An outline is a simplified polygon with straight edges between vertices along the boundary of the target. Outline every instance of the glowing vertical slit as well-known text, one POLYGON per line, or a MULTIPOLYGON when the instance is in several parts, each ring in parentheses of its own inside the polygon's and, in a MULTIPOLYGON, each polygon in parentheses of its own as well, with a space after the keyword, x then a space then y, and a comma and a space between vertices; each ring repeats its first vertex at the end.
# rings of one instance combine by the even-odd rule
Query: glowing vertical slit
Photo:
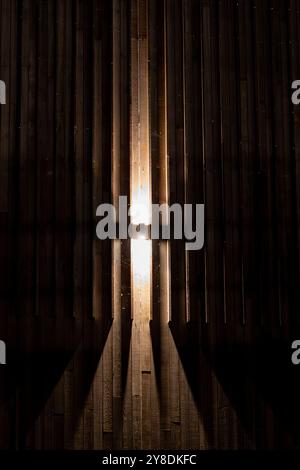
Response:
MULTIPOLYGON (((149 113, 148 90, 148 56, 147 35, 146 31, 141 30, 141 21, 146 19, 141 17, 139 9, 139 1, 137 1, 137 35, 132 40, 131 96, 132 100, 131 123, 131 222, 134 224, 142 224, 149 225, 151 222, 151 193, 149 143, 149 113)), ((151 268, 152 244, 150 240, 134 239, 131 242, 132 297, 132 307, 133 317, 138 315, 146 319, 150 319, 151 307, 151 268)), ((146 21, 143 27, 146 28, 146 21)))

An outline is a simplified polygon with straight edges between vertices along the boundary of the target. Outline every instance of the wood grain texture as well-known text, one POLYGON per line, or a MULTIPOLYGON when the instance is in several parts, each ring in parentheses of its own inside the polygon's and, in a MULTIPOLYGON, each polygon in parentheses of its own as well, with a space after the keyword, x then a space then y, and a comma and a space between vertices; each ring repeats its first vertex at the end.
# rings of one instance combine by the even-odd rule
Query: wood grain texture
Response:
MULTIPOLYGON (((299 108, 291 103, 291 82, 300 79, 299 0, 15 0, 0 0, 0 78, 7 84, 7 103, 0 108, 0 338, 7 341, 9 366, 0 368, 0 448, 64 449, 184 449, 289 448, 300 447, 297 367, 290 366, 290 344, 299 334, 300 229, 300 173, 299 108), (205 203, 205 244, 202 251, 186 253, 183 240, 152 241, 151 303, 141 306, 132 289, 130 240, 98 241, 95 234, 97 206, 103 202, 117 202, 120 195, 132 196, 131 171, 138 166, 137 153, 139 135, 143 141, 142 152, 149 155, 150 187, 153 203, 205 203)), ((146 167, 141 179, 147 180, 146 167)))

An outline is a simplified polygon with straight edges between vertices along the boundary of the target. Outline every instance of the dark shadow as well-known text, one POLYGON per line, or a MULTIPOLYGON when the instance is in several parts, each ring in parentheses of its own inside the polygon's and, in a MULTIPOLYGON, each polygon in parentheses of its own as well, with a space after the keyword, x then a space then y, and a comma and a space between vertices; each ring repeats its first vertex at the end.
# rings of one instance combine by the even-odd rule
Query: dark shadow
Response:
POLYGON ((150 322, 150 330, 152 349, 154 364, 157 387, 159 394, 161 386, 161 369, 160 365, 161 359, 161 335, 160 330, 161 326, 160 301, 160 268, 159 264, 154 261, 159 259, 159 243, 156 241, 152 241, 152 318, 150 322))
MULTIPOLYGON (((28 436, 35 421, 42 411, 67 367, 72 367, 73 392, 74 396, 72 404, 72 414, 69 418, 68 426, 75 431, 79 414, 84 406, 85 400, 92 384, 96 369, 100 359, 111 325, 111 321, 102 322, 102 325, 91 319, 90 327, 86 328, 87 334, 83 329, 74 336, 75 340, 71 349, 65 350, 40 351, 25 353, 18 349, 10 350, 8 344, 8 361, 9 365, 5 370, 5 380, 7 385, 5 394, 2 393, 0 407, 6 407, 8 403, 12 402, 10 421, 15 422, 14 431, 10 436, 9 447, 21 449, 30 447, 28 436)), ((58 441, 57 445, 63 446, 63 442, 58 441)), ((71 328, 68 334, 72 335, 71 328)))
POLYGON ((122 253, 121 276, 122 281, 121 292, 121 344, 122 366, 121 374, 122 376, 122 396, 123 398, 126 386, 130 351, 131 335, 132 322, 131 299, 131 270, 130 257, 131 243, 129 239, 127 240, 122 240, 122 253))
MULTIPOLYGON (((248 441, 253 443, 256 448, 279 447, 283 448, 290 446, 298 448, 300 444, 298 424, 300 419, 299 397, 300 393, 300 377, 298 369, 291 361, 291 345, 293 340, 300 335, 299 326, 293 330, 293 338, 273 337, 267 330, 259 329, 249 342, 242 343, 234 339, 226 330, 226 325, 213 344, 210 338, 209 327, 202 325, 202 333, 199 337, 199 325, 186 324, 187 339, 184 345, 178 335, 176 327, 172 324, 170 328, 191 390, 199 413, 203 421, 209 445, 215 448, 215 438, 213 432, 213 411, 216 405, 213 392, 212 374, 214 374, 247 435, 248 441), (279 433, 274 443, 268 434, 268 430, 275 425, 279 433), (271 410, 273 417, 269 423, 266 415, 267 408, 271 410)), ((233 431, 228 427, 228 436, 233 431)))

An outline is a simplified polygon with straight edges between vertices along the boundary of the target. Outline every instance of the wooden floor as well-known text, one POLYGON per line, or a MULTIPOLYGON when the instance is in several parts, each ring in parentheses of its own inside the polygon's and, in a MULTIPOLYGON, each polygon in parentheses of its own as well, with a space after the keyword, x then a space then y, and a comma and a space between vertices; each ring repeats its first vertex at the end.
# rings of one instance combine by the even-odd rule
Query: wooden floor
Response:
POLYGON ((300 338, 300 108, 291 103, 291 82, 300 78, 300 1, 294 0, 17 0, 0 0, 0 77, 7 85, 7 104, 0 109, 0 336, 7 344, 7 366, 0 366, 0 448, 67 449, 138 448, 188 449, 287 448, 300 446, 299 418, 300 369, 291 364, 291 341, 300 338), (152 292, 151 321, 132 313, 131 302, 130 241, 99 241, 96 237, 96 208, 102 202, 115 202, 119 195, 130 195, 130 165, 136 122, 147 103, 153 202, 205 203, 205 245, 202 251, 186 252, 182 241, 152 242, 152 292), (134 77, 142 63, 148 86, 141 108, 137 109, 134 77))

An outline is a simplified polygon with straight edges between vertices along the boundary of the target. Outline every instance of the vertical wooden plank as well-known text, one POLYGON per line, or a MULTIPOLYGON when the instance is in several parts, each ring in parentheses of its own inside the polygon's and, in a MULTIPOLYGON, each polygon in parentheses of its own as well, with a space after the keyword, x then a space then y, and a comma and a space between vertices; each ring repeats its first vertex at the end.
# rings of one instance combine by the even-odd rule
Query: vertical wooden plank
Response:
MULTIPOLYGON (((165 176, 166 166, 165 141, 165 111, 164 107, 165 97, 164 64, 164 3, 157 1, 149 1, 149 40, 148 44, 149 56, 149 101, 150 123, 150 148, 151 182, 152 204, 158 204, 166 200, 166 180, 165 176)), ((151 384, 151 407, 152 433, 151 438, 152 448, 159 448, 161 444, 160 415, 161 407, 166 411, 166 403, 161 394, 159 395, 158 387, 164 390, 161 380, 165 375, 161 370, 162 365, 161 360, 162 351, 161 344, 161 331, 167 331, 167 322, 162 317, 168 318, 168 313, 165 303, 167 292, 161 295, 162 291, 166 286, 166 271, 162 265, 166 255, 166 243, 152 240, 152 303, 151 336, 152 343, 151 384)))
MULTIPOLYGON (((196 204, 204 203, 204 180, 202 118, 202 71, 201 42, 202 34, 201 15, 202 11, 200 2, 191 0, 183 3, 183 17, 184 91, 184 154, 185 166, 184 170, 185 188, 185 204, 193 204, 194 210, 196 204)), ((200 376, 192 374, 191 358, 199 368, 198 358, 199 360, 198 348, 201 318, 205 318, 205 275, 204 250, 197 251, 186 251, 186 320, 189 322, 187 326, 187 343, 186 354, 188 358, 185 362, 185 390, 186 412, 188 419, 184 419, 188 428, 181 433, 189 435, 187 443, 190 447, 198 445, 199 433, 198 416, 193 397, 197 395, 200 376)), ((195 209, 192 216, 195 217, 195 209)))
MULTIPOLYGON (((293 163, 291 165, 294 176, 293 181, 293 202, 294 232, 296 237, 297 255, 296 263, 298 267, 295 276, 295 286, 299 286, 300 274, 299 266, 300 264, 300 242, 299 231, 300 198, 298 181, 300 176, 299 158, 300 154, 300 142, 299 138, 300 122, 299 114, 300 110, 299 106, 295 106, 293 105, 291 110, 292 142, 293 163)), ((300 13, 297 2, 295 0, 291 0, 288 11, 289 54, 289 71, 290 81, 297 80, 300 75, 299 40, 299 28, 298 28, 300 13)), ((295 311, 299 312, 299 305, 300 297, 298 289, 296 289, 295 311)), ((299 322, 299 317, 298 314, 293 320, 294 324, 299 322)))
MULTIPOLYGON (((111 30, 106 26, 111 24, 111 6, 105 2, 99 0, 95 0, 93 8, 94 27, 93 60, 92 70, 94 74, 93 83, 93 198, 93 213, 95 218, 97 206, 101 203, 108 203, 112 201, 111 154, 111 66, 112 59, 111 40, 111 30)), ((100 241, 94 240, 94 253, 93 257, 94 267, 94 302, 93 315, 103 332, 107 330, 111 320, 112 314, 112 261, 111 240, 100 241)), ((96 222, 94 217, 94 226, 96 222)))
MULTIPOLYGON (((168 323, 170 319, 170 297, 169 262, 169 242, 165 241, 159 243, 159 263, 160 267, 159 276, 159 296, 160 300, 159 307, 159 312, 160 318, 156 319, 155 310, 153 313, 154 322, 159 320, 159 326, 160 344, 158 348, 158 365, 160 373, 159 377, 160 395, 160 446, 163 448, 170 448, 171 444, 171 429, 170 400, 170 357, 169 353, 170 345, 170 333, 168 323)), ((158 51, 159 63, 159 74, 158 78, 160 85, 158 85, 160 92, 158 97, 159 123, 159 160, 157 164, 159 168, 159 191, 158 200, 153 199, 153 202, 168 203, 169 194, 168 187, 168 163, 167 140, 167 66, 166 62, 167 52, 167 7, 166 2, 156 2, 159 9, 157 14, 161 21, 161 44, 158 51)), ((154 185, 156 181, 155 163, 158 155, 152 155, 152 184, 154 185)), ((153 256, 153 264, 156 257, 155 242, 153 242, 154 247, 153 256)), ((155 305, 155 292, 153 289, 153 305, 155 305)), ((151 109, 151 113, 152 119, 155 115, 151 109)), ((153 83, 152 73, 149 80, 153 83)), ((152 281, 155 282, 155 274, 152 281)), ((155 197, 156 192, 152 191, 155 197)), ((154 348, 158 347, 154 343, 154 348)))
POLYGON ((251 5, 246 2, 242 2, 239 6, 238 11, 239 57, 239 101, 240 107, 239 111, 240 121, 240 155, 241 159, 240 172, 241 204, 242 244, 243 248, 242 261, 243 295, 243 310, 242 321, 246 326, 249 331, 248 322, 252 323, 255 312, 256 273, 255 271, 256 265, 255 238, 255 203, 256 199, 255 188, 255 174, 257 162, 256 153, 255 117, 254 108, 255 101, 254 60, 253 27, 251 5))
MULTIPOLYGON (((17 274, 16 275, 17 257, 17 249, 16 251, 18 237, 16 227, 19 222, 16 215, 17 198, 16 194, 18 183, 19 142, 20 104, 20 74, 21 64, 20 60, 21 52, 20 7, 16 1, 9 2, 10 8, 10 67, 9 82, 13 85, 10 85, 7 96, 7 101, 9 108, 9 136, 8 163, 9 179, 8 184, 8 218, 5 231, 9 229, 8 244, 6 248, 6 255, 10 262, 4 272, 7 285, 7 306, 9 314, 7 318, 7 335, 6 339, 8 347, 15 348, 17 343, 16 334, 16 307, 18 304, 12 294, 16 286, 17 274)), ((7 429, 11 429, 10 435, 6 433, 7 442, 9 439, 9 447, 16 447, 18 443, 18 430, 16 417, 17 395, 17 389, 11 395, 11 402, 8 409, 9 423, 7 423, 7 429)))
MULTIPOLYGON (((13 279, 11 269, 15 247, 15 236, 12 228, 14 223, 13 214, 12 193, 15 186, 12 182, 12 168, 16 166, 16 104, 15 90, 17 89, 16 76, 17 69, 16 64, 17 36, 18 32, 17 9, 16 2, 9 2, 5 0, 1 2, 0 72, 0 78, 6 82, 6 104, 1 104, 0 113, 0 183, 1 187, 0 194, 0 261, 1 265, 0 278, 0 306, 1 316, 0 323, 1 339, 6 342, 7 353, 13 345, 14 336, 11 332, 13 314, 11 302, 11 287, 13 279)), ((12 404, 14 400, 10 388, 10 371, 7 365, 0 368, 0 380, 3 385, 0 392, 0 401, 4 404, 1 408, 0 415, 1 424, 0 437, 3 450, 14 446, 14 412, 12 404)), ((7 361, 9 361, 9 352, 7 361)))
MULTIPOLYGON (((203 112, 202 116, 203 122, 203 150, 205 170, 205 221, 206 225, 205 258, 205 316, 201 336, 201 340, 203 344, 203 352, 214 365, 215 358, 215 346, 220 324, 224 317, 223 264, 223 219, 222 186, 221 143, 220 134, 220 98, 218 65, 219 61, 219 48, 218 9, 217 2, 203 1, 202 20, 203 41, 202 48, 203 88, 202 93, 203 112)), ((211 384, 200 393, 201 399, 210 409, 207 413, 208 434, 211 446, 217 446, 216 397, 217 382, 213 370, 208 373, 211 384), (212 403, 207 395, 213 396, 212 403)))
POLYGON ((73 197, 75 198, 75 223, 74 258, 73 272, 74 292, 74 299, 73 314, 77 324, 82 324, 83 304, 82 300, 83 282, 83 233, 84 229, 83 198, 83 157, 84 135, 84 124, 83 120, 84 110, 84 54, 85 50, 84 45, 84 27, 83 4, 82 0, 77 0, 75 14, 75 30, 76 34, 75 41, 76 46, 75 53, 76 60, 75 67, 75 102, 74 145, 75 145, 74 152, 74 173, 75 193, 73 197))
MULTIPOLYGON (((276 285, 276 258, 272 256, 276 249, 275 244, 274 219, 273 196, 274 192, 273 175, 272 134, 271 108, 272 104, 271 90, 269 85, 271 78, 269 46, 270 48, 270 22, 270 11, 268 7, 268 2, 256 2, 254 13, 255 59, 255 81, 256 99, 255 105, 258 154, 258 162, 256 182, 256 189, 260 201, 264 200, 264 204, 258 206, 257 230, 260 235, 259 243, 257 244, 258 256, 258 265, 257 269, 259 282, 258 299, 258 323, 260 327, 265 324, 269 325, 278 320, 278 311, 279 299, 278 292, 272 295, 272 286, 276 285)), ((255 409, 256 446, 264 446, 263 424, 266 418, 261 400, 256 400, 255 409)))
MULTIPOLYGON (((273 0, 271 4, 272 66, 273 118, 274 137, 273 141, 274 151, 274 175, 276 191, 274 195, 276 224, 278 261, 277 266, 277 275, 280 292, 279 319, 271 328, 272 340, 278 340, 283 342, 290 341, 290 337, 295 335, 295 327, 297 322, 298 300, 298 291, 295 287, 299 278, 299 269, 295 252, 297 248, 296 209, 297 200, 295 183, 293 177, 295 168, 292 144, 293 140, 293 134, 291 124, 291 115, 292 106, 290 94, 290 88, 292 80, 290 76, 290 61, 289 53, 290 41, 288 25, 288 3, 273 0)), ((270 441, 269 446, 278 446, 280 441, 285 439, 282 430, 282 426, 273 410, 273 415, 270 420, 270 425, 275 427, 274 439, 270 441)))
POLYGON ((21 97, 21 125, 20 148, 20 162, 19 170, 20 174, 19 199, 19 203, 18 208, 20 216, 20 225, 18 245, 19 261, 18 271, 19 275, 18 282, 18 296, 20 301, 18 311, 19 315, 24 318, 24 323, 25 328, 19 337, 29 340, 29 338, 24 332, 28 332, 26 326, 35 310, 34 299, 35 271, 35 246, 36 182, 35 167, 36 163, 35 144, 36 110, 36 52, 37 42, 36 37, 37 15, 37 11, 33 2, 27 1, 23 4, 22 27, 22 68, 21 97))
POLYGON ((56 333, 58 344, 63 343, 67 350, 72 349, 73 335, 72 329, 73 309, 73 244, 74 212, 73 208, 74 170, 74 112, 75 42, 75 32, 74 4, 69 0, 63 3, 57 3, 56 49, 56 100, 55 107, 56 111, 55 144, 55 222, 56 226, 55 235, 55 315, 58 326, 56 333))
POLYGON ((103 391, 103 448, 108 449, 112 448, 113 444, 113 386, 112 363, 113 360, 112 355, 112 333, 111 331, 107 339, 103 353, 103 385, 102 383, 103 391))
MULTIPOLYGON (((131 101, 130 82, 130 22, 131 15, 130 4, 130 0, 120 0, 120 42, 119 57, 120 65, 119 72, 120 88, 119 101, 120 131, 120 159, 119 176, 120 180, 119 195, 127 195, 129 205, 130 197, 130 160, 131 156, 130 133, 130 105, 131 101)), ((131 282, 130 259, 130 240, 121 240, 121 303, 123 336, 125 351, 128 345, 128 339, 130 332, 132 314, 131 309, 131 282)))
MULTIPOLYGON (((107 117, 111 112, 111 98, 110 94, 111 84, 111 31, 106 25, 111 25, 111 6, 106 2, 94 0, 92 17, 94 30, 93 37, 93 165, 93 214, 95 218, 97 206, 101 203, 107 203, 111 201, 111 162, 109 156, 111 152, 111 122, 107 117)), ((112 273, 111 244, 109 240, 103 241, 93 240, 93 310, 92 314, 95 322, 90 324, 90 330, 87 340, 92 336, 94 340, 95 354, 102 352, 112 314, 112 273)), ((101 359, 96 371, 96 382, 94 386, 94 445, 103 446, 103 405, 99 399, 103 400, 103 393, 101 380, 103 369, 103 363, 101 359)))
POLYGON ((0 111, 0 130, 1 134, 0 153, 0 213, 8 211, 8 174, 9 130, 9 122, 10 100, 9 101, 11 84, 10 75, 10 60, 11 48, 10 33, 11 29, 10 12, 11 8, 8 1, 1 1, 1 17, 2 21, 0 42, 1 46, 0 55, 0 80, 5 82, 6 96, 6 104, 1 104, 0 111))
MULTIPOLYGON (((74 309, 75 305, 74 288, 74 243, 75 207, 74 201, 75 195, 75 171, 76 165, 74 156, 75 150, 74 132, 75 128, 75 119, 76 39, 76 4, 70 0, 62 4, 57 5, 57 76, 56 87, 57 99, 56 108, 57 112, 56 121, 57 132, 56 141, 57 148, 56 153, 56 222, 57 226, 56 239, 56 317, 58 322, 63 321, 63 338, 67 350, 73 349, 75 339, 74 309)), ((75 399, 73 367, 75 362, 71 359, 64 373, 64 444, 66 449, 72 449, 74 445, 74 407, 75 399)))
MULTIPOLYGON (((123 240, 113 242, 113 315, 114 319, 113 330, 113 368, 114 372, 113 385, 113 394, 114 400, 113 411, 114 433, 114 446, 118 448, 122 445, 130 447, 132 440, 132 426, 131 411, 132 407, 131 392, 131 375, 128 369, 129 345, 131 322, 130 285, 130 240, 123 240), (122 391, 124 394, 123 405, 121 401, 122 391), (121 364, 121 357, 125 358, 121 364)), ((114 1, 112 5, 112 32, 113 50, 112 87, 113 99, 112 104, 113 108, 112 131, 112 185, 114 206, 119 210, 119 195, 129 196, 130 189, 129 184, 130 167, 129 162, 129 95, 129 66, 128 62, 129 32, 129 3, 125 1, 114 1)))
MULTIPOLYGON (((191 194, 194 188, 191 179, 191 165, 190 154, 193 143, 192 138, 192 131, 190 117, 190 97, 188 87, 190 87, 189 78, 189 70, 191 66, 191 54, 192 50, 191 39, 191 31, 192 27, 190 14, 191 2, 182 2, 182 84, 183 106, 183 166, 183 175, 184 193, 184 204, 191 203, 191 194)), ((186 376, 182 358, 179 362, 179 385, 180 407, 181 448, 190 448, 190 424, 188 392, 189 385, 186 376)), ((190 252, 185 252, 185 294, 185 321, 190 323, 191 317, 191 287, 190 283, 196 273, 190 268, 194 266, 193 262, 195 258, 191 256, 190 252)), ((197 107, 198 102, 194 102, 194 106, 197 107)), ((185 350, 183 354, 189 354, 185 350)))
MULTIPOLYGON (((182 44, 182 2, 166 1, 166 79, 167 133, 167 144, 169 187, 169 204, 178 203, 183 207, 184 199, 184 184, 183 111, 183 79, 182 44)), ((184 323, 186 318, 185 303, 185 253, 183 240, 170 240, 170 282, 171 296, 170 319, 173 323, 172 332, 175 336, 170 341, 170 416, 171 446, 175 449, 180 447, 180 398, 178 385, 179 381, 179 360, 174 341, 184 342, 184 323)))
MULTIPOLYGON (((150 168, 150 136, 149 123, 150 119, 149 110, 149 16, 148 0, 139 0, 139 61, 140 75, 139 79, 140 97, 139 109, 140 119, 140 131, 141 145, 140 150, 141 154, 145 159, 145 166, 147 166, 145 173, 145 184, 150 194, 149 203, 151 203, 150 168)), ((141 369, 142 391, 142 448, 151 448, 151 375, 153 374, 152 365, 152 348, 150 334, 149 321, 151 317, 151 289, 150 285, 151 279, 151 272, 149 278, 149 285, 146 287, 147 291, 145 298, 144 315, 140 310, 141 320, 140 324, 141 332, 141 369)), ((151 261, 149 258, 149 264, 148 269, 151 270, 151 261)))
MULTIPOLYGON (((131 132, 130 136, 131 142, 131 189, 131 199, 132 203, 145 203, 145 201, 133 201, 134 191, 139 193, 140 187, 139 175, 140 155, 140 91, 140 65, 139 61, 140 55, 139 43, 140 25, 140 0, 132 0, 131 5, 131 15, 130 32, 131 72, 130 78, 131 90, 131 132)), ((141 328, 140 315, 137 308, 137 296, 139 296, 139 290, 138 286, 134 284, 134 273, 132 272, 132 314, 133 320, 131 333, 132 337, 131 359, 132 363, 132 409, 133 431, 133 448, 138 449, 142 448, 142 391, 141 356, 142 356, 141 345, 141 328)), ((138 198, 138 194, 134 197, 138 198)))
MULTIPOLYGON (((219 43, 221 126, 221 145, 223 189, 224 227, 224 291, 225 295, 224 326, 225 354, 229 352, 233 344, 237 344, 241 333, 241 325, 243 321, 242 286, 242 268, 240 222, 241 215, 240 204, 240 170, 239 147, 239 89, 238 72, 239 66, 237 52, 236 10, 239 6, 225 0, 219 3, 219 26, 220 30, 219 43)), ((220 442, 225 437, 224 430, 231 424, 231 434, 232 442, 223 442, 227 448, 231 445, 236 446, 237 434, 237 426, 236 415, 229 406, 228 398, 225 394, 220 393, 220 407, 224 407, 224 419, 220 428, 220 442)))
MULTIPOLYGON (((166 24, 167 28, 167 54, 166 58, 167 76, 167 146, 169 170, 169 204, 178 203, 183 207, 184 199, 184 139, 183 90, 183 62, 182 39, 182 6, 181 2, 167 2, 166 3, 167 20, 166 24)), ((172 316, 171 320, 179 324, 185 321, 185 253, 183 241, 172 240, 170 244, 171 248, 171 308, 172 316)))
MULTIPOLYGON (((256 191, 256 176, 258 163, 257 154, 255 111, 254 45, 253 36, 253 7, 247 2, 241 2, 239 6, 238 16, 239 50, 239 74, 240 82, 239 86, 240 144, 240 157, 241 161, 240 182, 241 195, 242 259, 242 322, 244 326, 244 332, 243 343, 250 346, 255 337, 256 313, 258 307, 258 301, 256 293, 259 288, 257 280, 257 272, 258 254, 256 248, 259 236, 256 230, 256 208, 259 204, 256 191)), ((255 417, 253 411, 253 393, 247 393, 245 411, 250 441, 255 438, 255 417)), ((245 387, 253 389, 253 386, 245 376, 245 387)))
MULTIPOLYGON (((185 203, 190 204, 197 204, 204 203, 204 185, 203 152, 202 143, 203 139, 202 130, 202 97, 201 92, 202 88, 201 61, 201 5, 195 1, 183 2, 184 52, 184 128, 185 177, 185 203)), ((204 315, 204 309, 205 305, 204 300, 204 250, 199 251, 190 251, 186 253, 186 284, 188 285, 187 300, 187 320, 194 322, 198 322, 204 315)))
MULTIPOLYGON (((62 347, 64 326, 62 321, 58 327, 54 319, 57 312, 56 308, 61 305, 55 296, 57 259, 55 228, 57 203, 56 194, 57 168, 56 153, 63 141, 57 141, 57 111, 56 106, 59 102, 57 95, 57 84, 62 84, 58 81, 59 73, 56 68, 57 60, 57 14, 56 5, 40 2, 39 7, 38 40, 38 95, 37 118, 37 232, 36 249, 37 253, 36 282, 37 287, 36 304, 36 314, 41 325, 39 333, 43 351, 55 351, 62 347)), ((43 447, 48 448, 56 448, 64 445, 64 378, 63 374, 48 401, 44 415, 37 422, 45 428, 43 447)), ((61 170, 60 161, 57 167, 61 170)))
POLYGON ((20 75, 21 63, 20 59, 21 53, 21 30, 20 5, 16 2, 10 2, 11 8, 11 76, 10 80, 14 85, 10 89, 9 97, 10 117, 10 139, 9 156, 10 160, 9 169, 9 193, 8 197, 9 209, 9 226, 11 231, 9 253, 9 257, 11 261, 8 278, 10 285, 9 287, 11 315, 9 317, 9 337, 8 341, 14 349, 16 346, 16 328, 15 317, 17 304, 16 297, 12 297, 12 292, 17 280, 17 274, 15 268, 17 264, 17 243, 18 237, 16 227, 18 223, 17 218, 17 204, 16 189, 18 192, 18 172, 20 132, 20 87, 21 79, 20 75))
MULTIPOLYGON (((89 104, 86 89, 85 67, 87 66, 87 10, 89 6, 81 0, 77 0, 75 17, 76 19, 76 40, 75 87, 75 122, 74 133, 75 153, 74 157, 75 183, 74 191, 75 207, 75 228, 73 276, 74 288, 74 301, 73 305, 74 325, 78 332, 79 337, 83 340, 82 333, 82 328, 89 313, 87 310, 87 303, 86 278, 88 269, 86 248, 87 234, 87 197, 86 178, 88 166, 87 144, 87 140, 88 123, 87 119, 86 108, 89 104)), ((73 375, 75 388, 74 405, 78 407, 81 393, 83 376, 82 365, 82 351, 83 345, 81 344, 77 352, 74 365, 76 371, 73 375)), ((84 413, 81 409, 77 421, 74 436, 74 445, 76 449, 82 449, 84 446, 84 413)))
POLYGON ((238 134, 237 82, 236 75, 237 64, 235 46, 235 13, 233 4, 227 0, 219 2, 220 8, 220 34, 219 39, 220 81, 221 111, 222 163, 224 191, 223 196, 225 224, 224 228, 225 280, 224 284, 225 290, 226 306, 224 316, 225 322, 232 323, 238 326, 242 309, 241 296, 241 265, 239 223, 240 218, 239 197, 239 173, 238 144, 237 140, 238 134))
POLYGON ((42 347, 47 351, 57 345, 43 344, 48 335, 55 344, 56 338, 51 319, 54 315, 54 297, 53 293, 54 283, 54 172, 55 165, 54 160, 55 143, 54 139, 55 133, 55 72, 54 68, 55 54, 55 10, 46 3, 39 3, 37 33, 37 95, 36 118, 36 150, 37 154, 36 169, 37 186, 36 193, 36 238, 35 242, 36 258, 35 278, 36 292, 35 300, 36 304, 35 315, 41 317, 40 321, 43 328, 39 328, 36 341, 42 343, 42 347))
POLYGON ((260 265, 257 267, 260 286, 260 322, 270 324, 278 322, 279 314, 278 308, 280 304, 278 288, 274 289, 277 284, 277 271, 276 246, 274 226, 274 180, 272 146, 272 94, 269 84, 271 79, 270 48, 270 11, 266 2, 255 2, 255 54, 256 58, 255 71, 256 102, 255 109, 257 120, 257 129, 259 164, 257 179, 257 189, 260 201, 265 202, 258 207, 259 213, 259 224, 258 229, 261 235, 259 250, 260 265))
POLYGON ((293 311, 295 307, 295 298, 294 281, 297 268, 295 264, 294 247, 296 242, 292 220, 292 199, 294 195, 292 183, 292 161, 291 157, 290 110, 291 105, 290 98, 290 86, 288 65, 288 21, 286 4, 276 0, 271 0, 271 7, 272 11, 271 20, 272 50, 273 119, 274 137, 273 142, 275 158, 274 172, 276 192, 276 224, 278 260, 277 265, 278 284, 280 285, 280 299, 278 323, 283 327, 283 334, 287 335, 289 328, 289 315, 293 316, 293 311))
POLYGON ((92 449, 93 443, 93 421, 92 416, 94 404, 93 397, 93 388, 90 381, 94 374, 95 370, 94 359, 99 341, 95 342, 94 337, 101 334, 99 325, 95 325, 93 310, 93 247, 94 229, 93 225, 94 217, 92 213, 93 207, 93 145, 92 136, 93 130, 94 102, 94 65, 93 42, 93 21, 94 17, 93 4, 93 0, 83 2, 83 9, 81 13, 83 17, 83 46, 84 50, 83 61, 83 115, 83 155, 82 153, 83 165, 82 169, 83 175, 83 192, 82 196, 83 204, 83 283, 83 289, 82 293, 83 307, 82 313, 83 321, 81 365, 83 369, 83 374, 80 378, 81 384, 80 404, 84 407, 83 413, 83 449, 92 449))
MULTIPOLYGON (((121 396, 122 398, 122 317, 123 313, 122 306, 122 285, 121 281, 122 277, 121 259, 122 251, 121 241, 113 241, 113 316, 114 320, 113 325, 113 432, 114 447, 118 448, 122 447, 123 439, 123 418, 121 396)), ((124 112, 122 105, 124 97, 121 94, 120 80, 122 80, 121 75, 121 60, 123 47, 121 28, 125 18, 121 14, 120 4, 113 2, 112 9, 112 14, 113 66, 112 73, 113 81, 112 94, 113 105, 112 134, 113 138, 112 143, 112 162, 113 168, 112 179, 113 201, 115 207, 119 209, 119 201, 121 182, 120 166, 121 162, 122 134, 122 130, 123 124, 121 120, 121 113, 124 112)), ((126 311, 126 315, 130 318, 130 314, 126 311)))
MULTIPOLYGON (((33 342, 34 332, 33 316, 35 311, 35 281, 36 253, 35 248, 36 226, 36 134, 36 107, 37 65, 36 61, 37 45, 37 5, 31 1, 25 1, 22 7, 22 42, 21 59, 22 67, 21 90, 21 119, 20 142, 19 177, 18 210, 19 216, 19 223, 17 247, 18 255, 17 268, 18 276, 16 288, 16 293, 18 300, 17 312, 19 317, 17 329, 18 349, 23 354, 28 352, 33 342)), ((26 403, 26 407, 21 407, 19 443, 21 448, 32 443, 32 435, 27 437, 27 428, 32 408, 30 404, 30 374, 28 370, 24 373, 28 380, 21 393, 22 400, 26 403)))

